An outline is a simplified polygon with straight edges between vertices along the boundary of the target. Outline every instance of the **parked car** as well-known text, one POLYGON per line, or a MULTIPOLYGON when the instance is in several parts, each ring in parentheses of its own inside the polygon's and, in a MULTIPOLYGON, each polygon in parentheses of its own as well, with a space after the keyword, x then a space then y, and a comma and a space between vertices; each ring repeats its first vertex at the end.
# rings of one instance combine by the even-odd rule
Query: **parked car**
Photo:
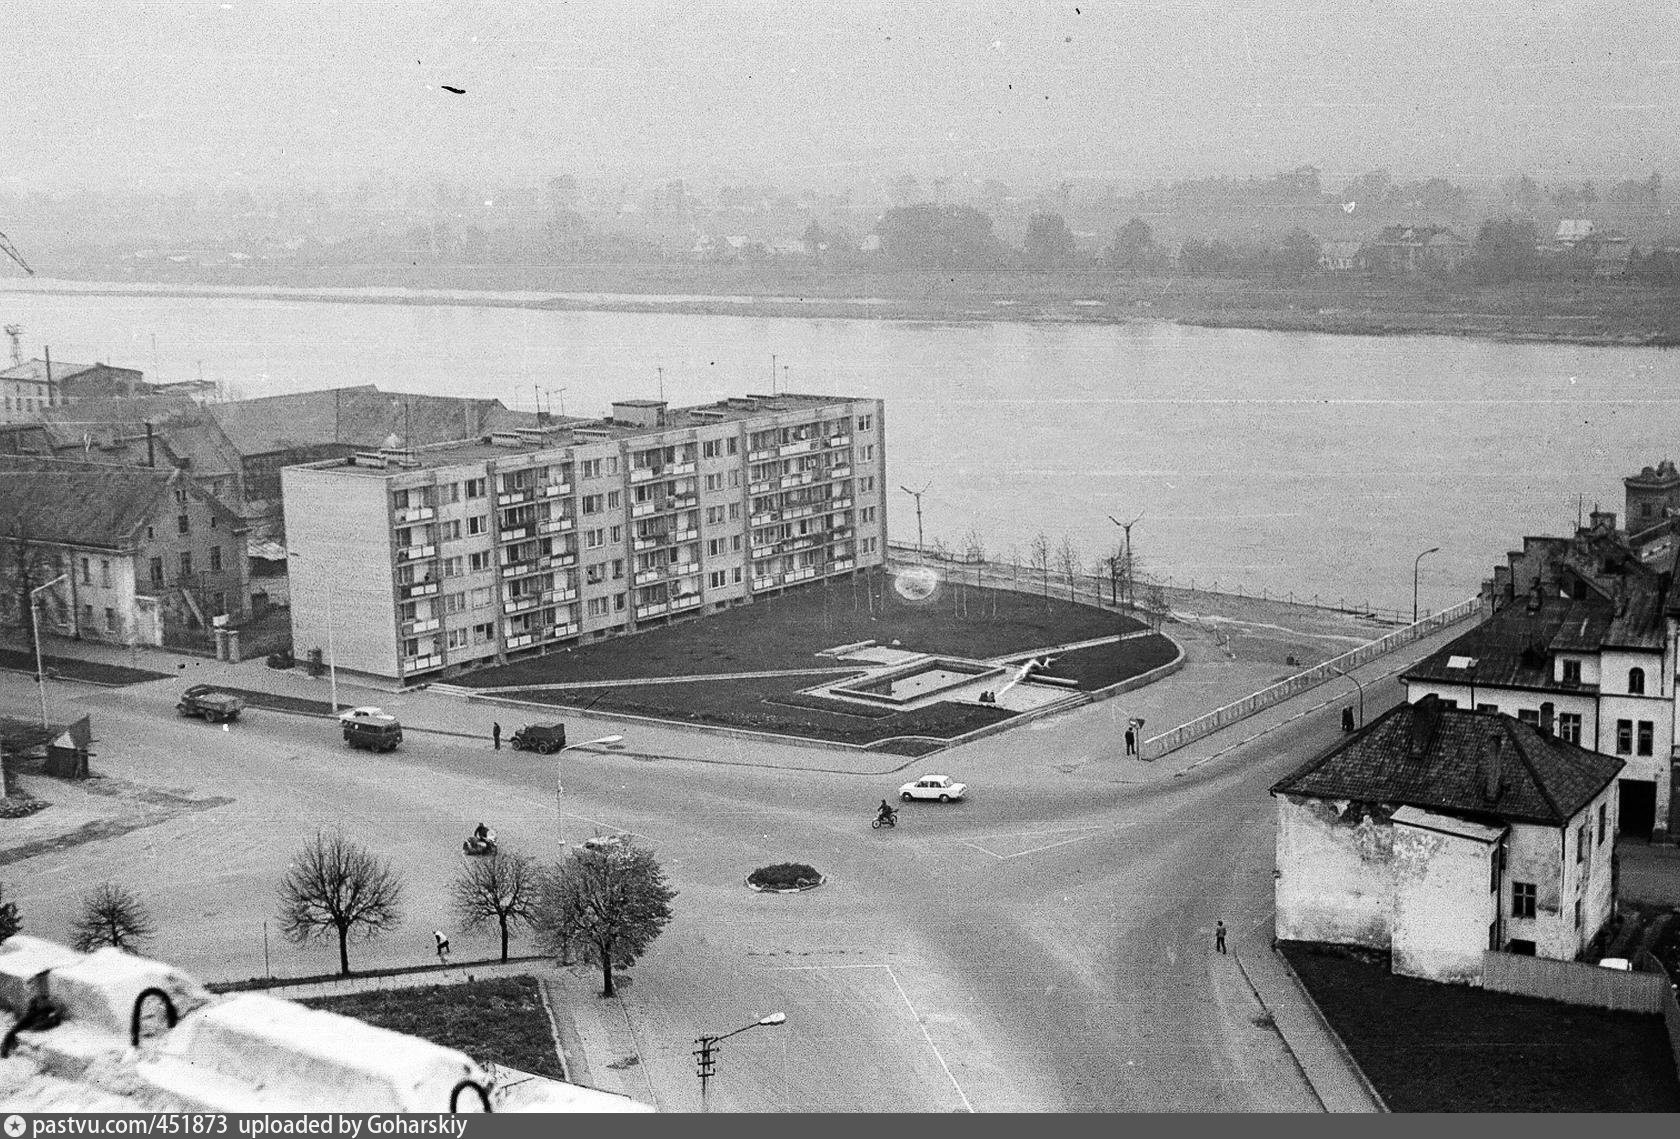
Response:
POLYGON ((941 802, 947 802, 964 798, 967 789, 966 784, 954 781, 947 775, 930 775, 900 786, 899 793, 902 800, 909 801, 915 799, 935 799, 941 802))
POLYGON ((511 747, 516 750, 531 750, 543 755, 555 754, 566 746, 566 732, 563 724, 531 724, 520 727, 510 738, 511 747))
POLYGON ((355 709, 348 713, 341 714, 343 737, 350 746, 378 752, 388 752, 393 750, 402 742, 403 732, 398 720, 375 709, 355 709))
POLYGON ((595 836, 584 840, 581 844, 582 849, 602 853, 610 853, 622 851, 629 847, 634 840, 630 834, 617 833, 603 836, 595 836))
POLYGON ((211 723, 227 723, 237 720, 245 704, 243 698, 231 693, 222 692, 208 685, 194 685, 183 692, 177 706, 178 712, 184 716, 195 716, 211 723))

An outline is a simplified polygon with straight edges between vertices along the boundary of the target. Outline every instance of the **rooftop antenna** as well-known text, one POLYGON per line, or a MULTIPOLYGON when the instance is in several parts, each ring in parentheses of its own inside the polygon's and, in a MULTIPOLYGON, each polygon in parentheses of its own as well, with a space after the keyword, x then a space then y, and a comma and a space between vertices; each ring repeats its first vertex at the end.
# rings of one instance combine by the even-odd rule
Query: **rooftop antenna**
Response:
POLYGON ((14 367, 23 364, 21 342, 22 326, 18 324, 9 324, 4 327, 5 334, 11 339, 11 360, 14 367))
POLYGON ((772 380, 771 389, 771 395, 774 397, 777 391, 777 358, 776 354, 772 353, 771 380, 772 380))
POLYGON ((552 397, 553 393, 558 392, 560 396, 560 415, 563 419, 566 415, 564 407, 564 393, 567 389, 564 386, 560 387, 547 389, 552 397))
POLYGON ((931 481, 918 491, 913 490, 901 485, 901 490, 915 498, 918 526, 918 540, 917 547, 919 564, 924 564, 923 548, 922 497, 931 485, 931 481))
POLYGON ((656 366, 656 371, 658 375, 658 397, 661 402, 664 402, 665 398, 663 382, 663 370, 662 366, 656 366))

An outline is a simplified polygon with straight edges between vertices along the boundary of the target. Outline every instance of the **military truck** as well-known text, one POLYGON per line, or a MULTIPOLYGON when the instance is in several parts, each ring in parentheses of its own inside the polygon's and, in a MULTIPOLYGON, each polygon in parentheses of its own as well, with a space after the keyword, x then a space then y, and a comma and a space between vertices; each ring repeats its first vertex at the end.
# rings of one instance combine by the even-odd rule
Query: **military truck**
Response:
POLYGON ((228 723, 237 720, 245 705, 243 698, 237 695, 220 691, 209 685, 194 685, 183 692, 177 705, 178 712, 183 716, 195 716, 211 723, 228 723))

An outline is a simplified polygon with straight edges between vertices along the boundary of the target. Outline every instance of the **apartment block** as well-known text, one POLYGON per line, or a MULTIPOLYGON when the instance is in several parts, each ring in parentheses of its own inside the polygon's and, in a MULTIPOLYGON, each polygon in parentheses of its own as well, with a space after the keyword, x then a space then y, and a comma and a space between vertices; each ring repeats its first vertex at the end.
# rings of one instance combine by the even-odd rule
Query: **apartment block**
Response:
POLYGON ((608 419, 574 419, 495 432, 475 441, 411 450, 371 451, 282 469, 294 645, 300 656, 319 648, 340 670, 404 684, 441 678, 465 666, 510 660, 738 604, 802 583, 885 562, 884 408, 881 401, 820 394, 733 397, 707 406, 671 409, 663 401, 615 401, 608 419))

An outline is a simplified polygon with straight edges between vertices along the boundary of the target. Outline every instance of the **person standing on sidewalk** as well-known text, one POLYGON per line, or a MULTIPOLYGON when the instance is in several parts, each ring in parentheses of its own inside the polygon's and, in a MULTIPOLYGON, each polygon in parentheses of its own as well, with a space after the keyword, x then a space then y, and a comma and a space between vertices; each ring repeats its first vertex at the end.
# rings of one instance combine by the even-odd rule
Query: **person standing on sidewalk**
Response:
POLYGON ((1215 938, 1215 947, 1217 952, 1222 955, 1227 954, 1226 937, 1226 928, 1222 920, 1216 921, 1215 938))
POLYGON ((1136 754, 1136 734, 1133 726, 1128 725, 1124 735, 1126 752, 1124 753, 1128 756, 1132 756, 1136 754))
POLYGON ((493 745, 495 750, 500 750, 501 742, 501 734, 502 730, 499 722, 493 722, 492 729, 492 733, 493 745))

